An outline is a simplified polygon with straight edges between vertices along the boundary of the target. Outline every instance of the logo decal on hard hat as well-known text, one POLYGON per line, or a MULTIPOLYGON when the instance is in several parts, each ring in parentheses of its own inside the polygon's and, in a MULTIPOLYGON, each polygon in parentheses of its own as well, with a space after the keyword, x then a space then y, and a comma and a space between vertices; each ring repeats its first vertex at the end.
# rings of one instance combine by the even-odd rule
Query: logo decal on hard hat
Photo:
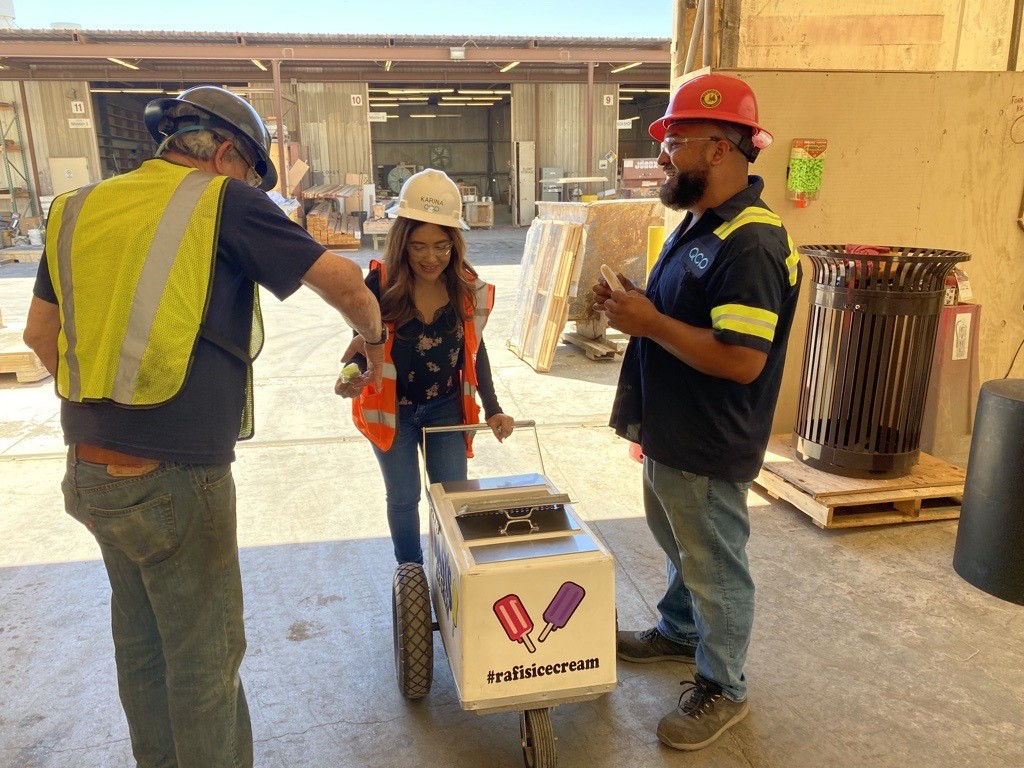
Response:
POLYGON ((715 108, 721 104, 722 96, 718 90, 712 89, 708 89, 701 94, 700 101, 701 105, 707 108, 715 108))

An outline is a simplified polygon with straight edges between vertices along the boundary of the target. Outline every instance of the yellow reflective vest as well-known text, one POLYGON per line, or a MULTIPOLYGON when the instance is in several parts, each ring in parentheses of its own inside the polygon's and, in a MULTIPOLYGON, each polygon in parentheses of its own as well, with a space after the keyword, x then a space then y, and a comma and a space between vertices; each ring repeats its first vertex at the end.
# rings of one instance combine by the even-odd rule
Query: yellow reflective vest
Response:
MULTIPOLYGON (((138 169, 58 197, 51 206, 45 249, 48 269, 58 300, 61 324, 58 342, 57 394, 75 403, 109 401, 125 407, 158 407, 178 394, 186 380, 200 334, 206 335, 203 326, 212 285, 222 202, 228 178, 154 159, 138 169)), ((212 341, 250 366, 258 350, 243 351, 217 337, 212 341)), ((254 301, 254 327, 261 326, 258 301, 254 301)))

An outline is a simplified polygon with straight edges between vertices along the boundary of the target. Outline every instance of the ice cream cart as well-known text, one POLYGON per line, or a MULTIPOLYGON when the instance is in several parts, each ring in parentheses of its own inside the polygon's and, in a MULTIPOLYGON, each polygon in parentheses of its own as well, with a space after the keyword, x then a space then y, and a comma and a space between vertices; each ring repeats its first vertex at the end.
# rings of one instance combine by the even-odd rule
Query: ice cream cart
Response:
MULTIPOLYGON (((549 715, 552 706, 598 698, 616 687, 614 566, 611 554, 576 512, 570 499, 545 476, 541 455, 541 473, 432 484, 428 489, 430 512, 430 545, 426 569, 410 562, 399 566, 394 577, 393 604, 396 665, 400 690, 408 698, 420 698, 430 691, 433 662, 433 629, 439 631, 463 709, 481 713, 519 711, 525 764, 542 768, 556 764, 555 740, 549 715), (431 601, 437 621, 431 621, 431 601)), ((435 432, 488 429, 487 425, 424 428, 424 443, 435 432)), ((540 454, 535 422, 517 422, 517 430, 531 428, 540 454)))

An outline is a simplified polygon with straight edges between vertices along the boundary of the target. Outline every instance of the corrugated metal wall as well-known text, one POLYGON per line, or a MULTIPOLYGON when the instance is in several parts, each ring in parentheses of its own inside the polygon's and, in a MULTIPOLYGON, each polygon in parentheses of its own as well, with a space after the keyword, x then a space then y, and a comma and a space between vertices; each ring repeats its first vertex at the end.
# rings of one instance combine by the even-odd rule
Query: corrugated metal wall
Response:
MULTIPOLYGON (((91 182, 99 180, 100 167, 96 135, 97 117, 94 113, 87 82, 36 81, 25 84, 36 159, 40 178, 40 194, 47 195, 52 192, 48 159, 52 157, 85 157, 88 162, 91 182), (71 118, 85 118, 91 121, 91 128, 72 128, 67 121, 71 118), (71 114, 71 100, 84 101, 86 114, 71 114)), ((23 135, 25 131, 24 111, 18 82, 4 81, 0 83, 0 100, 16 104, 21 115, 23 135)))
POLYGON ((636 116, 640 119, 632 121, 631 127, 627 130, 618 130, 619 151, 620 163, 622 158, 643 158, 656 157, 659 151, 657 144, 648 133, 648 128, 651 123, 663 116, 668 101, 654 100, 641 105, 630 102, 621 102, 619 116, 624 119, 636 116))
MULTIPOLYGON (((582 176, 587 175, 587 84, 564 83, 560 84, 513 84, 512 141, 536 141, 537 167, 561 166, 567 175, 582 176)), ((617 85, 597 82, 594 88, 594 133, 592 167, 594 176, 607 175, 611 185, 614 181, 611 165, 606 171, 599 170, 599 164, 608 150, 618 152, 618 136, 616 124, 618 116, 617 85), (603 103, 605 94, 612 96, 612 104, 607 106, 603 103)))
POLYGON ((362 173, 372 178, 373 164, 370 141, 370 125, 368 121, 368 85, 364 83, 298 83, 297 88, 299 115, 299 129, 308 164, 311 168, 309 184, 344 183, 346 173, 362 173), (360 96, 361 106, 352 105, 352 96, 360 96))

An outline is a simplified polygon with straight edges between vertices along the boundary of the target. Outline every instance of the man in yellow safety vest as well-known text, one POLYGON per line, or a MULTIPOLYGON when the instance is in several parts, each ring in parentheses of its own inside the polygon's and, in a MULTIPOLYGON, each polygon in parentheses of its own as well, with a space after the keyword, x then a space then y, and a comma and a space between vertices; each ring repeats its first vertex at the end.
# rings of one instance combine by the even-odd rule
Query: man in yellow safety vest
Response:
POLYGON ((276 187, 277 175, 269 159, 270 136, 259 115, 239 96, 217 87, 202 86, 148 104, 144 120, 160 147, 139 169, 58 197, 53 203, 24 339, 55 378, 68 457, 63 488, 67 512, 89 529, 99 544, 112 589, 112 626, 119 688, 137 764, 143 768, 236 768, 253 765, 252 733, 244 692, 238 673, 245 647, 232 463, 235 441, 252 436, 252 364, 264 340, 257 284, 284 300, 305 283, 341 314, 370 343, 367 381, 379 383, 384 341, 378 305, 354 262, 330 253, 281 212, 264 192, 276 187))

